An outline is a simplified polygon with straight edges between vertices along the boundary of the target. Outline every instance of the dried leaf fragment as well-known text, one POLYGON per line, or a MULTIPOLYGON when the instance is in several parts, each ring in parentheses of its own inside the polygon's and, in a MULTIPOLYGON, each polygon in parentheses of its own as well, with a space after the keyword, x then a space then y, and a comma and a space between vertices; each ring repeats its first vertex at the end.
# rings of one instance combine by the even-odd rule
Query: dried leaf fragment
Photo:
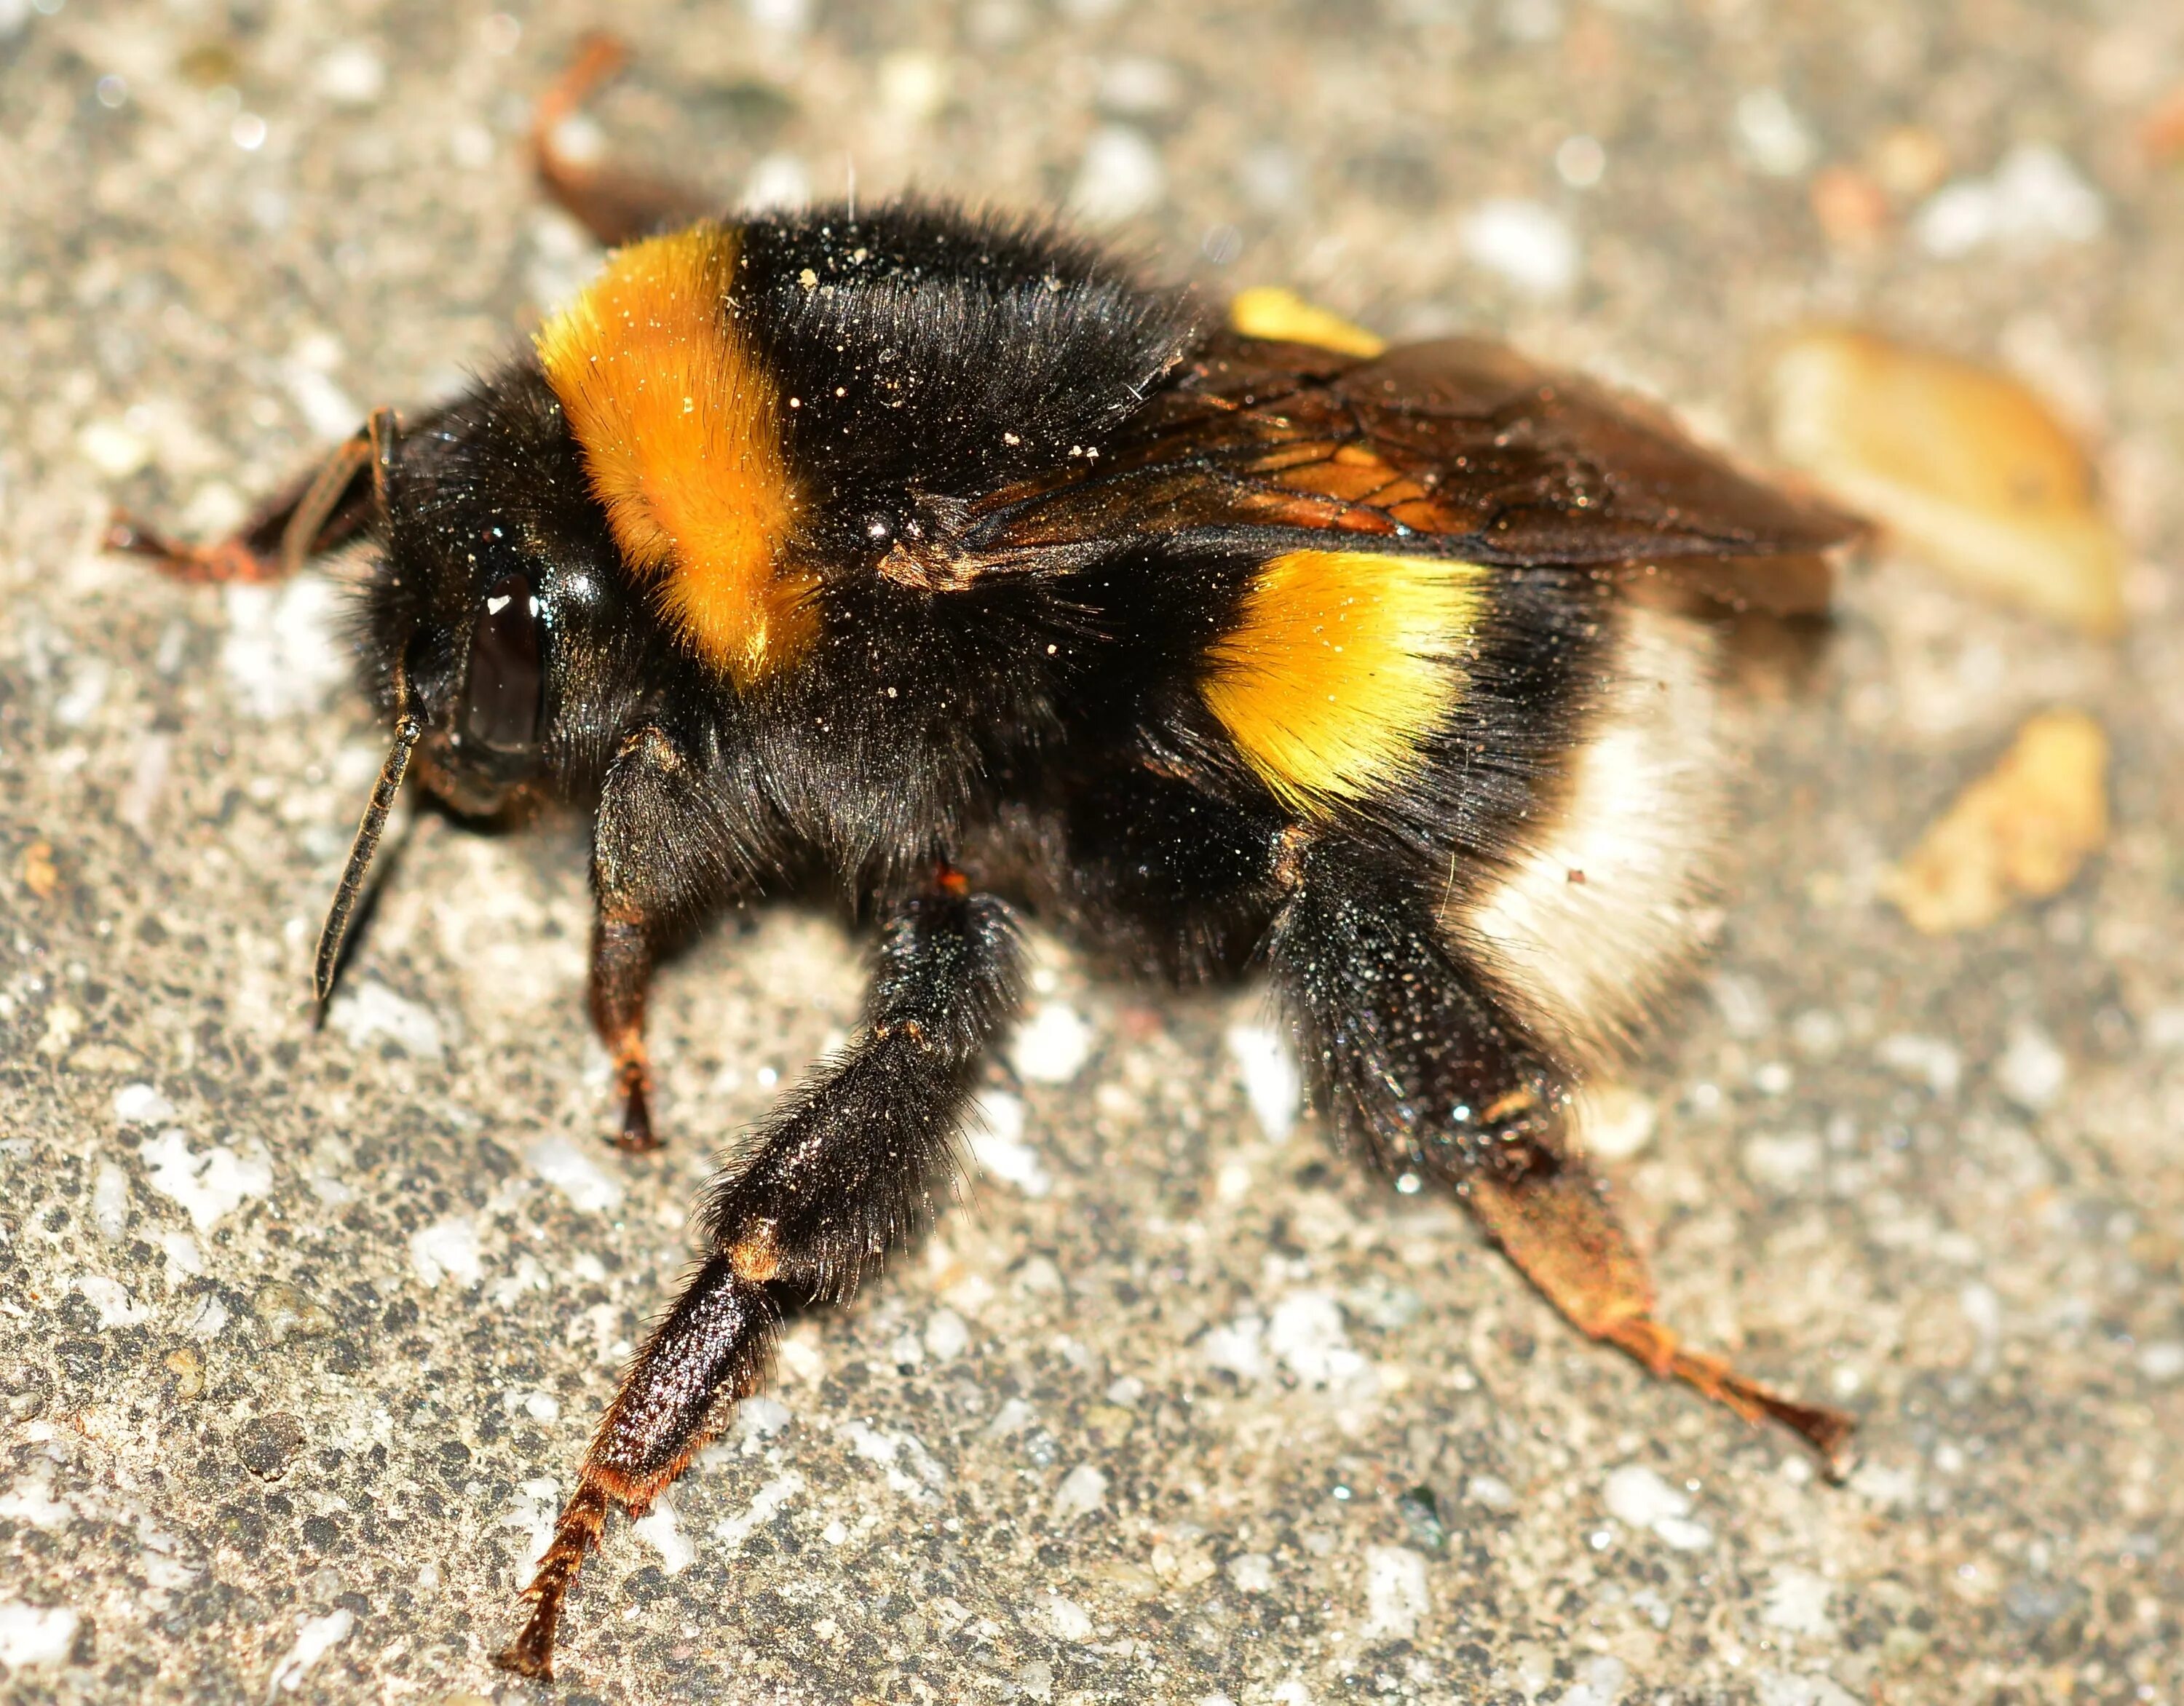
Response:
POLYGON ((22 884, 40 900, 51 898, 58 886, 58 873, 50 843, 42 840, 32 842, 25 850, 20 864, 22 884))
POLYGON ((1885 875, 1880 890, 1922 934, 1942 935, 1984 926, 1997 919, 2015 899, 2052 897, 2072 881, 2086 858, 2103 846, 2109 832, 2105 779, 2109 745, 2100 725, 2082 711, 2065 709, 2043 712, 2027 721, 1994 770, 1972 784, 1928 830, 1908 856, 1885 875))
POLYGON ((1825 328, 1802 334, 1782 349, 1770 375, 1778 449, 1840 501, 1870 518, 1970 590, 2103 636, 2115 634, 2122 622, 2123 542, 2097 504, 2092 472, 2081 447, 2039 399, 2014 379, 1952 358, 1908 348, 1855 329, 1825 328))
POLYGON ((1256 286, 1240 292, 1229 303, 1229 324, 1241 336, 1307 344, 1368 358, 1380 355, 1387 347, 1385 340, 1283 287, 1256 286))

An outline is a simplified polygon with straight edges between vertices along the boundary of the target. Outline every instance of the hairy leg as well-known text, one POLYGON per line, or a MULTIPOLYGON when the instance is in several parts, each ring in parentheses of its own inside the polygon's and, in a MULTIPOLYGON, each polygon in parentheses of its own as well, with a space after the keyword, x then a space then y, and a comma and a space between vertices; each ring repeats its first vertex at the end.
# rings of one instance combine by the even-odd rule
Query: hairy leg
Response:
POLYGON ((535 173, 546 194, 604 246, 612 247, 693 222, 718 210, 712 200, 682 184, 574 159, 562 150, 556 137, 560 125, 579 112, 593 92, 617 72, 627 57, 621 41, 608 33, 594 32, 583 36, 568 68, 537 104, 530 138, 535 173))
POLYGON ((616 1146, 634 1152, 658 1147, 650 1112, 651 1071, 644 1033, 647 1000, 658 951, 666 940, 748 885, 755 858, 719 810, 720 781, 708 779, 666 730, 649 724, 625 738, 608 768, 595 820, 593 881, 597 907, 591 953, 588 998, 594 1024, 613 1060, 624 1108, 616 1146))
POLYGON ((581 1464, 577 1486, 526 1595, 534 1603, 529 1622, 496 1662, 522 1675, 549 1677, 562 1603, 614 1506, 641 1515, 705 1441, 725 1406, 757 1389, 783 1315, 808 1303, 846 1299, 904 1239, 930 1220, 952 1177, 952 1146, 981 1054, 1016 1009, 1022 959, 1012 918, 1000 901, 966 892, 961 880, 947 873, 933 892, 905 907, 887 925, 859 1036, 799 1086, 760 1131, 746 1159, 715 1184, 704 1207, 705 1248, 699 1268, 632 1362, 581 1464))
POLYGON ((1330 838, 1302 845, 1288 862, 1292 891, 1273 929, 1268 952, 1277 981, 1302 1031, 1315 1082, 1340 1128, 1389 1172, 1433 1179, 1453 1189, 1521 1270, 1577 1328, 1627 1351, 1657 1375, 1674 1376, 1750 1420, 1771 1419, 1798 1432, 1839 1472, 1854 1424, 1847 1414, 1791 1401, 1739 1375, 1724 1360, 1685 1349, 1675 1332, 1655 1319, 1652 1282, 1598 1180, 1563 1135, 1568 1082, 1513 1020, 1479 989, 1435 928, 1431 906, 1401 873, 1365 849, 1330 838))
POLYGON ((210 546, 193 546, 170 538, 122 512, 114 514, 105 536, 106 547, 151 558, 172 577, 192 582, 270 581, 293 575, 312 556, 336 548, 361 533, 386 512, 386 482, 393 456, 397 426, 393 410, 382 408, 322 461, 265 502, 235 534, 210 546))

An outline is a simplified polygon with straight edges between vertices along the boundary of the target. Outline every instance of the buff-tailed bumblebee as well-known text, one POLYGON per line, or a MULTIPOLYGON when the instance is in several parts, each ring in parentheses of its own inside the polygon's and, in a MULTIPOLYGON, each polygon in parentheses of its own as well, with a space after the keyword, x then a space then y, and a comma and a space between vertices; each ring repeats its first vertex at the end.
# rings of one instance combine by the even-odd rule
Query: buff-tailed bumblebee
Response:
POLYGON ((862 1028, 785 1099, 707 1193, 699 1267, 624 1374, 532 1583, 531 1619, 500 1663, 546 1676, 563 1601, 614 1508, 642 1514, 761 1375, 786 1316, 851 1294, 935 1212, 981 1058, 1010 1025, 1022 984, 1021 909, 1154 975, 1199 981, 1263 963, 1295 1025, 1318 1104, 1350 1145, 1403 1186, 1450 1190, 1573 1324, 1741 1413, 1786 1423, 1836 1463, 1852 1425, 1749 1381, 1655 1320, 1648 1272, 1568 1129, 1573 1091, 1618 1053, 1692 958, 1722 786, 1712 732, 1720 606, 1813 607, 1846 522, 1742 477, 1641 407, 1468 339, 1367 353, 1244 333, 1051 225, 915 201, 708 220, 671 188, 575 167, 551 148, 551 123, 610 62, 596 46, 541 114, 538 159, 548 189, 616 248, 596 280, 538 330, 529 351, 445 406, 410 419, 387 412, 227 545, 196 552, 130 539, 200 577, 273 575, 353 538, 370 542, 359 632, 367 682, 395 733, 320 942, 316 987, 328 994, 365 870, 406 772, 465 814, 536 793, 583 800, 595 811, 591 1011, 618 1071, 625 1147, 653 1146, 644 1013, 656 953, 725 903, 821 880, 879 937, 862 1028))

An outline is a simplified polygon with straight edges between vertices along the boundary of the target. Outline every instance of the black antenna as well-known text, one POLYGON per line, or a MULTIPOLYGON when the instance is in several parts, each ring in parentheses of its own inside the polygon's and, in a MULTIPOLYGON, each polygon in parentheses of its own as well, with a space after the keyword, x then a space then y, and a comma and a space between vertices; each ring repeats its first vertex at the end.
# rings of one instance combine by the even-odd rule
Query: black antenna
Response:
POLYGON ((330 998, 354 908, 421 728, 415 716, 405 714, 398 720, 393 744, 384 762, 360 823, 318 942, 314 981, 315 997, 322 1004, 330 998))

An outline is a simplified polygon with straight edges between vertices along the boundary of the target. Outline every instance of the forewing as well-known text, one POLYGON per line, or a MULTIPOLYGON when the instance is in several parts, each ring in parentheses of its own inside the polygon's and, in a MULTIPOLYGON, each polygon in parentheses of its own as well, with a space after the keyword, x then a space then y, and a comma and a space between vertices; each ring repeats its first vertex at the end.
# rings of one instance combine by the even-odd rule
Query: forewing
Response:
POLYGON ((1590 382, 1542 370, 1502 346, 1467 338, 1412 346, 1362 363, 1307 347, 1222 336, 1114 442, 1054 481, 1000 493, 972 506, 960 542, 972 558, 995 568, 1130 537, 1293 549, 1341 533, 1374 550, 1414 550, 1490 564, 1656 565, 1728 602, 1813 608, 1814 555, 1857 531, 1849 519, 1753 481, 1691 442, 1662 412, 1590 382))

